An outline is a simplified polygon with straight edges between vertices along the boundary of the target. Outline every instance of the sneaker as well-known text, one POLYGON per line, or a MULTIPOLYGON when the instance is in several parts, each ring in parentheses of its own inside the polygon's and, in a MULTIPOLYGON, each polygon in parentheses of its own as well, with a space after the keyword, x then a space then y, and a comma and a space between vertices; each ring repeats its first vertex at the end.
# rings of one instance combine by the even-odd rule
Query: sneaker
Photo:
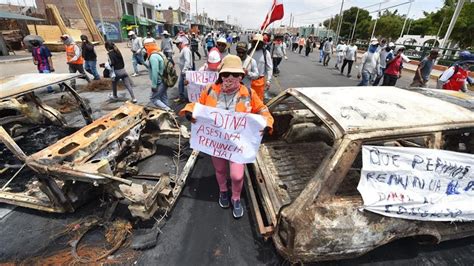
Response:
POLYGON ((132 99, 132 103, 134 103, 134 104, 138 102, 137 99, 132 99))
POLYGON ((219 202, 218 200, 220 207, 225 208, 229 208, 230 204, 229 206, 229 200, 228 193, 226 192, 220 192, 219 197, 219 202))
POLYGON ((348 78, 353 77, 349 74, 347 74, 347 76, 348 78))
POLYGON ((233 217, 237 219, 242 217, 244 213, 243 207, 240 200, 232 200, 233 210, 233 217))
POLYGON ((134 73, 130 76, 135 77, 139 76, 139 74, 138 73, 134 73))
POLYGON ((119 97, 113 95, 111 92, 108 96, 108 99, 111 100, 115 100, 119 97))

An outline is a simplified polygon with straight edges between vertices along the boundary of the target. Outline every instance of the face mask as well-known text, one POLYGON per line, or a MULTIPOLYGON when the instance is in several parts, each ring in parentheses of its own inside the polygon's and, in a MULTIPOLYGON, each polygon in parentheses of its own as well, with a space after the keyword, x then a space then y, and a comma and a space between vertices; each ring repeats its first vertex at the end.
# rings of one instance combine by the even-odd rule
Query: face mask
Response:
POLYGON ((231 75, 227 76, 229 77, 222 77, 223 82, 222 83, 221 89, 223 93, 230 94, 236 92, 240 87, 240 82, 242 78, 239 74, 238 78, 231 75))

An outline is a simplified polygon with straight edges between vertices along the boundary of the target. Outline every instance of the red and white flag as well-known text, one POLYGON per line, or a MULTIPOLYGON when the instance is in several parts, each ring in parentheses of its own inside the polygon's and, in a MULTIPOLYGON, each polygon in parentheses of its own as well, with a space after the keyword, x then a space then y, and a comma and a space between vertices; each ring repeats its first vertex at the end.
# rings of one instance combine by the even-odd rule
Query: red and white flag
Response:
POLYGON ((262 25, 261 26, 260 30, 265 30, 269 25, 275 21, 280 20, 282 19, 284 15, 284 11, 283 4, 281 0, 273 0, 273 2, 272 7, 270 11, 267 15, 262 25))

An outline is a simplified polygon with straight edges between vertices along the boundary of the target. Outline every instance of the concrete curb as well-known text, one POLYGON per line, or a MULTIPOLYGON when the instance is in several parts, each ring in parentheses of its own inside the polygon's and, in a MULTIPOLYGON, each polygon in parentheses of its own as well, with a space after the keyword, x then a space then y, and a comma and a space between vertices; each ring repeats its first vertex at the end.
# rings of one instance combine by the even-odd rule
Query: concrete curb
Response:
POLYGON ((0 64, 6 64, 18 62, 23 61, 27 61, 32 60, 31 56, 28 57, 20 58, 9 59, 1 60, 0 59, 0 64))

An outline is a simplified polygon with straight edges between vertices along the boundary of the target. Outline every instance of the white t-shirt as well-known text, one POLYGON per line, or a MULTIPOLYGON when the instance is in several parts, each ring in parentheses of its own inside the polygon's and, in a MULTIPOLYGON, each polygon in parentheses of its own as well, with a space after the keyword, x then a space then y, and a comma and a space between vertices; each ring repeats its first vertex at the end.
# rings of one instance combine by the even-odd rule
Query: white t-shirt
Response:
POLYGON ((362 71, 365 71, 374 74, 378 73, 376 72, 377 68, 379 64, 380 56, 378 52, 373 53, 365 52, 361 59, 361 62, 359 68, 359 72, 361 75, 362 71))
POLYGON ((327 53, 331 53, 333 48, 333 42, 331 41, 326 41, 324 44, 323 51, 327 53))
POLYGON ((346 50, 347 45, 343 44, 338 44, 336 48, 337 55, 340 56, 344 56, 345 48, 346 50))
POLYGON ((357 46, 355 45, 350 45, 346 47, 345 52, 345 58, 346 60, 350 60, 354 61, 356 60, 357 46))

